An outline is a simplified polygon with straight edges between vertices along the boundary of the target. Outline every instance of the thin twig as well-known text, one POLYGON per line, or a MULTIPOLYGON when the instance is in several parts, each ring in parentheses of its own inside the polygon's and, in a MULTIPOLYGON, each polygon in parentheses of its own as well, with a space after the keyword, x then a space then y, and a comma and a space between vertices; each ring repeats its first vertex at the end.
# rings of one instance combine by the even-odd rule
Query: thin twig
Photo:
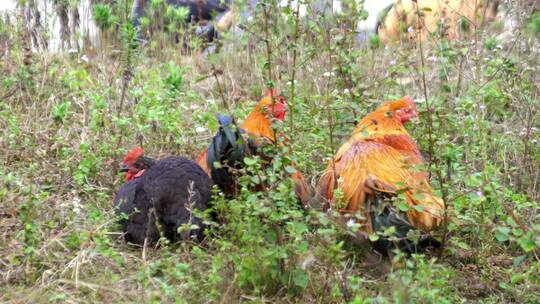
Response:
POLYGON ((297 2, 296 8, 294 12, 295 28, 293 39, 293 61, 292 65, 291 86, 291 97, 290 95, 291 102, 289 103, 290 111, 290 124, 291 134, 294 133, 294 119, 293 115, 294 111, 295 91, 296 85, 295 87, 296 77, 296 65, 298 48, 299 28, 299 14, 300 2, 297 2))
MULTIPOLYGON (((428 139, 428 151, 431 156, 428 161, 428 165, 429 179, 431 176, 431 168, 434 161, 439 164, 438 158, 434 155, 434 144, 435 144, 433 136, 434 131, 433 118, 433 110, 429 101, 427 90, 427 84, 426 80, 424 52, 423 48, 421 31, 423 27, 419 26, 417 29, 418 33, 417 40, 418 38, 421 66, 421 74, 423 89, 423 94, 425 99, 425 103, 427 111, 428 139)), ((445 203, 443 213, 444 217, 443 222, 443 236, 439 252, 439 257, 442 256, 446 241, 446 236, 448 232, 448 202, 447 198, 448 194, 448 190, 445 186, 445 181, 439 165, 435 171, 441 190, 442 198, 445 203)), ((414 0, 418 20, 420 25, 422 18, 417 0, 414 0)))

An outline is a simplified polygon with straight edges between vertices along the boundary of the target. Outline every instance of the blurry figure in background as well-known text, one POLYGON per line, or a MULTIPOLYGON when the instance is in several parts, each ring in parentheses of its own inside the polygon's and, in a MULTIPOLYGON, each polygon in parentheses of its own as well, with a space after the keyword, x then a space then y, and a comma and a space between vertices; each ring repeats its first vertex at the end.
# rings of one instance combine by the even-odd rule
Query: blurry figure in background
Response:
MULTIPOLYGON (((187 10, 184 21, 186 23, 197 23, 197 27, 195 31, 196 35, 201 38, 206 42, 212 42, 217 36, 214 25, 210 22, 213 20, 220 20, 229 10, 230 0, 206 0, 202 1, 192 0, 167 0, 166 3, 176 9, 183 8, 187 10)), ((132 23, 134 27, 141 27, 141 20, 147 13, 147 8, 150 1, 148 0, 134 0, 132 6, 132 23)), ((144 40, 148 35, 143 32, 139 32, 139 39, 144 40)))
POLYGON ((385 15, 391 8, 395 0, 365 0, 363 5, 363 9, 368 13, 368 17, 364 20, 362 20, 358 23, 357 30, 358 32, 357 37, 359 44, 367 43, 370 37, 376 35, 378 27, 385 15))
MULTIPOLYGON (((368 0, 356 0, 356 5, 349 6, 345 2, 330 0, 318 0, 311 2, 302 3, 295 0, 282 0, 277 5, 281 7, 289 7, 294 10, 299 6, 298 10, 300 18, 309 18, 323 15, 328 16, 348 13, 354 7, 357 11, 352 14, 366 14, 366 18, 352 25, 356 30, 358 42, 363 44, 369 41, 370 37, 378 35, 383 44, 400 41, 409 41, 418 35, 417 28, 421 28, 420 34, 422 39, 431 34, 439 31, 440 35, 452 40, 462 38, 467 33, 496 19, 500 0, 368 0), (418 23, 418 11, 422 17, 418 23)), ((166 2, 176 8, 187 8, 185 23, 198 23, 195 33, 206 42, 210 43, 217 39, 221 33, 230 31, 236 36, 240 36, 245 30, 246 26, 253 18, 260 0, 248 0, 242 3, 229 0, 167 0, 166 2)), ((132 19, 135 26, 141 26, 141 18, 147 14, 147 5, 150 0, 134 0, 132 8, 132 19)))
POLYGON ((409 0, 398 0, 392 6, 385 15, 381 18, 376 30, 383 43, 388 43, 400 41, 409 41, 415 38, 418 33, 418 29, 420 29, 420 38, 425 39, 428 35, 439 32, 438 36, 443 36, 451 40, 463 38, 466 34, 472 31, 476 28, 480 28, 496 18, 499 5, 499 1, 495 0, 422 0, 415 1, 409 0), (421 21, 418 23, 418 15, 419 11, 422 16, 421 21))
POLYGON ((100 48, 102 31, 96 23, 93 9, 95 4, 90 0, 66 1, 36 0, 30 1, 7 0, 0 0, 0 18, 5 17, 14 21, 18 18, 23 18, 24 22, 24 28, 28 32, 31 50, 33 52, 62 52, 79 53, 84 51, 88 52, 100 48))

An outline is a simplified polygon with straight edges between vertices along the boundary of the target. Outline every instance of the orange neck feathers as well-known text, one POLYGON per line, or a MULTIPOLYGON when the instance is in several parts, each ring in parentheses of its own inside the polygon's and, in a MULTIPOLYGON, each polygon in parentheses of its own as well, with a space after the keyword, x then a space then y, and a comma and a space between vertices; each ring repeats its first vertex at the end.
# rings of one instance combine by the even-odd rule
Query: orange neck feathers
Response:
POLYGON ((240 128, 244 129, 249 134, 257 136, 263 136, 275 142, 276 138, 271 126, 272 122, 269 116, 279 120, 283 120, 286 113, 286 101, 282 96, 274 95, 274 103, 272 103, 271 97, 267 94, 264 98, 260 100, 253 110, 244 121, 240 128))
POLYGON ((402 151, 409 151, 419 155, 419 151, 415 142, 405 128, 403 124, 407 122, 413 117, 417 117, 417 110, 413 100, 409 97, 403 97, 402 99, 387 102, 373 112, 366 115, 357 125, 352 134, 351 141, 366 140, 381 142, 402 151))

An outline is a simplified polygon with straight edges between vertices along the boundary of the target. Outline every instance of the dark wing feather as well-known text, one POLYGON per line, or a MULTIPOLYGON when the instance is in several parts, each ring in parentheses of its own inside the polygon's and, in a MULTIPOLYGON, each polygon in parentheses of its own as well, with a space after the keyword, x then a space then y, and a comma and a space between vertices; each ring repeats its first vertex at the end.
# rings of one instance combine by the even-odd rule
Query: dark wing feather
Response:
POLYGON ((141 178, 142 183, 148 199, 154 208, 159 224, 160 229, 165 237, 172 241, 191 239, 202 240, 204 226, 202 220, 193 214, 193 210, 196 209, 203 211, 209 207, 211 196, 212 181, 199 165, 193 161, 185 158, 172 156, 159 161, 153 166, 147 170, 141 178), (198 229, 191 229, 182 234, 178 234, 178 228, 184 224, 193 225, 197 225, 198 229))
POLYGON ((146 237, 150 243, 155 243, 159 238, 159 234, 157 230, 153 216, 149 214, 150 208, 150 203, 142 186, 141 179, 139 178, 125 183, 120 189, 114 200, 116 214, 120 217, 119 222, 123 230, 125 239, 127 242, 142 246, 146 237))
POLYGON ((207 165, 210 169, 210 171, 213 181, 224 191, 228 193, 233 192, 234 184, 233 170, 243 167, 243 161, 247 151, 251 149, 249 143, 246 143, 242 135, 242 131, 237 128, 232 118, 228 116, 218 116, 220 126, 209 147, 206 159, 207 165))

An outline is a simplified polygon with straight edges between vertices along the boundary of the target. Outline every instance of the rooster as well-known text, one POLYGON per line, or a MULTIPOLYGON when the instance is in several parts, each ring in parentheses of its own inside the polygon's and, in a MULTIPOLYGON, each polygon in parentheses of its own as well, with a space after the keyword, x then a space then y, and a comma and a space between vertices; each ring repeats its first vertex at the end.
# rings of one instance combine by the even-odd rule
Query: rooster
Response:
MULTIPOLYGON (((418 115, 414 101, 407 96, 399 100, 387 102, 375 111, 366 115, 355 128, 350 139, 340 147, 321 178, 318 187, 318 193, 332 209, 338 209, 342 214, 359 212, 361 232, 371 235, 376 232, 381 232, 393 225, 399 240, 397 244, 381 239, 375 243, 375 248, 385 252, 394 246, 410 252, 419 249, 407 239, 408 232, 415 227, 428 232, 440 225, 443 218, 444 202, 434 194, 425 172, 416 168, 424 162, 416 143, 404 127, 405 123, 418 115), (393 205, 384 202, 403 193, 408 209, 405 213, 398 210, 393 205)), ((423 238, 424 244, 429 245, 437 242, 430 238, 423 238)))
MULTIPOLYGON (((234 181, 234 169, 242 168, 244 156, 256 154, 265 159, 270 160, 263 153, 261 147, 266 144, 275 144, 279 137, 286 141, 283 134, 276 134, 272 127, 272 120, 284 121, 287 102, 284 97, 278 94, 277 90, 267 92, 265 97, 261 99, 238 129, 232 117, 219 116, 219 129, 208 148, 203 151, 197 158, 197 162, 221 189, 228 194, 233 194, 235 190, 234 181)), ((311 196, 311 192, 301 172, 295 172, 291 176, 295 182, 295 192, 300 201, 305 204, 311 196)))
POLYGON ((172 156, 157 161, 145 156, 142 148, 136 148, 129 153, 124 160, 122 171, 126 172, 126 182, 120 189, 114 201, 117 213, 121 217, 120 222, 127 242, 140 245, 156 243, 161 234, 173 242, 180 240, 193 239, 202 240, 204 226, 202 220, 193 215, 193 209, 203 211, 207 209, 211 196, 212 181, 196 163, 186 158, 172 156), (183 224, 191 227, 180 234, 179 229, 183 224), (191 228, 194 224, 198 228, 191 228))

